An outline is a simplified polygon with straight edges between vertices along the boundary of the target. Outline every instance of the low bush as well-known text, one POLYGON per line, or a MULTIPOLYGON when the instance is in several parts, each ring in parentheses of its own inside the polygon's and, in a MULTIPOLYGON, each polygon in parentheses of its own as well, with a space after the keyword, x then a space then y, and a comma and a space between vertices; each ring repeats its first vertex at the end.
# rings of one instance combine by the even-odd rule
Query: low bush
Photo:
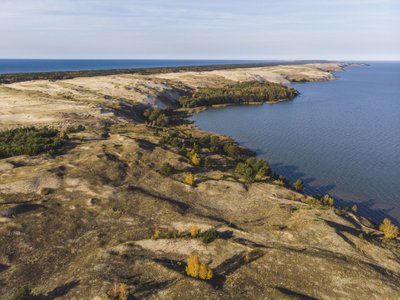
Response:
POLYGON ((171 116, 172 112, 170 109, 163 110, 159 108, 154 108, 156 109, 150 109, 146 110, 143 114, 147 121, 154 125, 162 127, 166 127, 170 125, 171 123, 171 119, 170 114, 171 116))
POLYGON ((173 174, 174 170, 174 168, 171 164, 167 163, 163 163, 160 168, 159 170, 159 174, 160 173, 165 176, 169 176, 173 174))
POLYGON ((220 236, 218 232, 219 231, 213 230, 215 229, 212 229, 205 231, 200 234, 201 238, 204 244, 205 243, 210 243, 215 240, 219 238, 220 236))
POLYGON ((85 126, 81 125, 77 125, 79 126, 68 126, 65 130, 66 133, 68 134, 72 133, 76 133, 84 131, 86 129, 85 126))
POLYGON ((333 206, 334 204, 334 199, 327 194, 325 195, 320 199, 322 204, 328 206, 333 206))
POLYGON ((0 132, 0 159, 20 155, 37 155, 43 153, 53 154, 63 148, 63 142, 59 135, 59 131, 55 129, 47 128, 24 127, 0 132))
POLYGON ((29 288, 30 287, 25 286, 24 287, 20 287, 16 289, 11 299, 14 300, 34 300, 39 298, 31 292, 33 291, 29 288))
POLYGON ((107 291, 106 295, 107 295, 109 299, 118 300, 127 300, 129 296, 129 290, 127 285, 123 283, 114 283, 111 288, 107 291))
POLYGON ((303 182, 299 179, 295 181, 293 185, 293 187, 296 191, 301 192, 304 190, 304 186, 303 182))

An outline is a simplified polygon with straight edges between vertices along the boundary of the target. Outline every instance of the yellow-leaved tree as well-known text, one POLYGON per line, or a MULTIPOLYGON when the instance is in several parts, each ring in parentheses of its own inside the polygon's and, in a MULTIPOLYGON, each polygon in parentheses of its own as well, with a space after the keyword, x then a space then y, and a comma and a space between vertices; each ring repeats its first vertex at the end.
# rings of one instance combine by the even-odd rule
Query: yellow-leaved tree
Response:
POLYGON ((192 164, 196 166, 200 165, 201 159, 195 151, 192 155, 191 153, 191 160, 192 164))
POLYGON ((192 255, 194 256, 189 256, 187 260, 187 265, 185 271, 186 269, 186 274, 192 277, 193 277, 197 278, 199 273, 199 257, 196 255, 192 255))
POLYGON ((196 225, 192 225, 191 227, 190 234, 191 232, 191 237, 196 238, 199 234, 199 230, 197 226, 196 225))
POLYGON ((203 280, 209 280, 213 277, 213 273, 212 269, 208 267, 205 263, 200 263, 199 272, 199 278, 203 280))
POLYGON ((189 174, 188 172, 185 178, 185 183, 191 186, 195 185, 194 184, 194 176, 193 174, 189 172, 189 174))
POLYGON ((213 273, 212 269, 208 267, 206 263, 200 263, 199 258, 197 255, 193 255, 189 257, 187 261, 186 272, 187 275, 192 277, 197 278, 204 280, 209 280, 213 277, 213 273))
POLYGON ((393 239, 397 237, 399 233, 399 228, 393 224, 391 222, 388 218, 386 218, 382 221, 384 222, 379 226, 379 230, 380 230, 384 233, 384 237, 387 239, 393 239))

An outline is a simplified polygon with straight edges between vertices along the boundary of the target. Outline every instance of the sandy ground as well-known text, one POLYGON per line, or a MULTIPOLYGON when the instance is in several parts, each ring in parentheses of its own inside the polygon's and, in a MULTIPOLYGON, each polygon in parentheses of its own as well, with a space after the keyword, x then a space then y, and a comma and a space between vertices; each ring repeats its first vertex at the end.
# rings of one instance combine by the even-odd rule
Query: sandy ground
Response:
MULTIPOLYGON (((0 299, 10 299, 16 287, 30 285, 35 293, 47 299, 109 299, 105 294, 116 281, 127 284, 133 299, 373 299, 400 299, 400 255, 399 242, 385 242, 379 235, 366 238, 358 237, 363 231, 348 215, 329 207, 306 204, 304 199, 312 199, 281 186, 268 182, 245 184, 232 178, 232 170, 206 169, 192 166, 187 157, 178 153, 176 149, 158 144, 160 137, 151 129, 142 124, 116 129, 108 139, 90 137, 86 130, 84 141, 71 136, 70 150, 53 158, 46 155, 12 157, 0 161, 0 299), (184 269, 187 257, 195 253, 214 270, 215 278, 208 283, 185 276, 184 269), (213 228, 221 234, 220 238, 207 244, 186 235, 194 224, 202 231, 213 228), (172 238, 152 238, 155 229, 176 229, 180 234, 172 238), (177 171, 167 178, 156 171, 165 162, 172 164, 177 171), (195 173, 196 185, 192 188, 182 182, 188 169, 195 173)), ((227 158, 215 154, 218 165, 228 165, 227 158)), ((202 134, 197 129, 190 129, 193 135, 202 134)))
POLYGON ((24 82, 0 86, 0 129, 31 125, 42 126, 47 125, 62 127, 76 123, 82 124, 97 123, 107 119, 119 119, 115 112, 122 107, 140 104, 156 106, 161 103, 176 103, 182 93, 198 87, 223 85, 235 81, 269 81, 279 83, 287 83, 293 81, 311 81, 332 80, 336 78, 331 72, 342 71, 342 65, 338 63, 321 64, 287 65, 253 68, 243 68, 202 72, 186 72, 149 75, 121 75, 103 76, 55 81, 48 81, 44 80, 24 82))

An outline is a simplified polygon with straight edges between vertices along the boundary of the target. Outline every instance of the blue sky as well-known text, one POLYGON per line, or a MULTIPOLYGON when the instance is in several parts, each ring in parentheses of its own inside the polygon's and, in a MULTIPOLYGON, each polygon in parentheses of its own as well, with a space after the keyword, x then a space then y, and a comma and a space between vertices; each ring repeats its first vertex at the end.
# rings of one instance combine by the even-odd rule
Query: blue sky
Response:
POLYGON ((282 0, 276 1, 262 0, 81 0, 0 0, 0 58, 150 58, 191 59, 332 59, 355 60, 400 60, 400 0, 282 0))

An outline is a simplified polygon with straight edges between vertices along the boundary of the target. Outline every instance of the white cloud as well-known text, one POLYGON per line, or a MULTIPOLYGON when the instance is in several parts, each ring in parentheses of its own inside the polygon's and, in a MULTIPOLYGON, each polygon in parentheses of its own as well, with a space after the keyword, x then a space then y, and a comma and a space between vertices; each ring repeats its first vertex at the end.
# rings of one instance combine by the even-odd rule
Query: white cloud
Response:
POLYGON ((291 0, 272 1, 260 0, 207 0, 199 1, 177 0, 0 0, 0 34, 2 38, 0 57, 90 57, 143 58, 147 57, 174 58, 283 58, 334 58, 338 55, 351 58, 364 56, 391 57, 400 55, 400 40, 395 36, 400 36, 400 3, 395 0, 334 0, 330 1, 310 0, 299 1, 291 0))

